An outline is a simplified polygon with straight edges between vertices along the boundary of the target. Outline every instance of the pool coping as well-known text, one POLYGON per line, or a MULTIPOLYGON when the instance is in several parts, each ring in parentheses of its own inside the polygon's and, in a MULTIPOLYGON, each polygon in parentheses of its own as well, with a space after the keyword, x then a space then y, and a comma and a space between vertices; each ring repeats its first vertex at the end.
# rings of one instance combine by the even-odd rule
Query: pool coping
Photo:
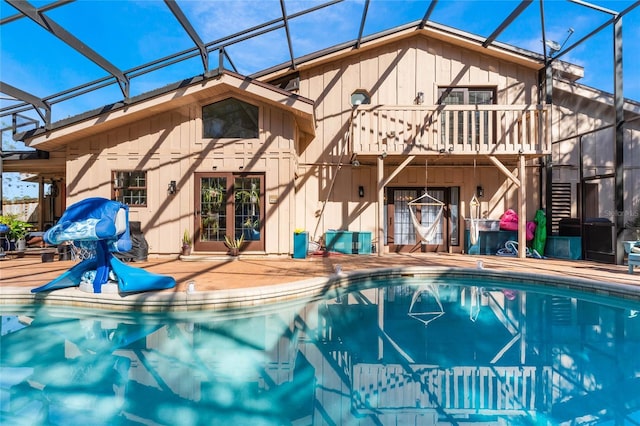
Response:
POLYGON ((615 296, 620 298, 640 301, 640 289, 633 285, 554 275, 533 274, 524 272, 500 271, 489 269, 429 266, 411 266, 407 267, 391 267, 357 270, 286 283, 254 287, 201 291, 196 290, 192 292, 169 290, 129 294, 106 293, 96 294, 84 292, 75 287, 40 293, 31 293, 31 288, 19 287, 0 287, 0 305, 46 305, 71 306, 122 311, 157 312, 182 312, 208 310, 227 310, 260 306, 276 303, 296 301, 331 296, 337 296, 349 290, 364 287, 374 279, 385 279, 419 277, 435 279, 447 278, 471 280, 480 277, 487 279, 497 279, 514 287, 523 286, 532 282, 542 284, 541 290, 567 291, 578 290, 601 296, 615 296))

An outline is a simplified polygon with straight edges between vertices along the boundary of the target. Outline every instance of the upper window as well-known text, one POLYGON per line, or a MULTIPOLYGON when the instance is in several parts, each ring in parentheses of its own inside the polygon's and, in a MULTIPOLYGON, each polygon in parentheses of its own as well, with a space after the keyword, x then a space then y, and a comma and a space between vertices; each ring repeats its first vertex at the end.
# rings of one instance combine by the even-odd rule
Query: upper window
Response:
POLYGON ((494 104, 494 90, 489 88, 472 88, 450 87, 448 88, 441 88, 439 92, 439 104, 450 105, 471 105, 494 104))
POLYGON ((229 98, 218 102, 202 107, 203 131, 203 137, 208 138, 258 138, 258 107, 233 98, 229 98))
POLYGON ((112 171, 112 199, 131 206, 136 206, 143 207, 147 205, 147 180, 146 171, 112 171))
MULTIPOLYGON (((493 135, 489 133, 490 125, 490 120, 495 121, 490 110, 462 111, 455 111, 451 111, 443 112, 441 119, 442 142, 452 148, 454 144, 477 144, 479 143, 488 144, 493 135), (457 114, 457 128, 455 124, 454 114, 457 114), (465 131, 465 122, 467 135, 466 142, 464 137, 465 131)), ((438 103, 444 105, 480 105, 493 104, 495 98, 493 89, 489 88, 479 88, 450 87, 446 88, 440 88, 438 103)))

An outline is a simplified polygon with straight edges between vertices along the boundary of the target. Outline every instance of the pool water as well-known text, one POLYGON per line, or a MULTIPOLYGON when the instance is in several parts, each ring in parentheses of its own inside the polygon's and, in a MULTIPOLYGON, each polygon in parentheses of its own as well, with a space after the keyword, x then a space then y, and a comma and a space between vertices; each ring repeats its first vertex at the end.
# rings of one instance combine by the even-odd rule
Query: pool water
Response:
POLYGON ((333 293, 324 299, 266 306, 242 311, 148 314, 37 306, 1 307, 0 425, 379 425, 534 424, 547 425, 606 424, 640 424, 640 302, 522 284, 512 289, 491 281, 429 281, 418 277, 372 282, 346 293, 333 293))

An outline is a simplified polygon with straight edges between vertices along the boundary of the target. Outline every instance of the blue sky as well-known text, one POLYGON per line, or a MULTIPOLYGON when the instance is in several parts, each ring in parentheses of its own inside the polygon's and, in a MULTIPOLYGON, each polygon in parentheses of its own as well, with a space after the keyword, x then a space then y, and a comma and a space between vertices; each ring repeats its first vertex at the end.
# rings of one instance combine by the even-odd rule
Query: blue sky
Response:
MULTIPOLYGON (((79 0, 46 12, 46 16, 53 20, 121 70, 126 70, 195 46, 162 0, 79 0)), ((26 17, 0 25, 0 80, 39 97, 45 97, 104 77, 109 74, 26 17)), ((210 42, 281 16, 280 2, 276 0, 197 1, 176 0, 204 43, 210 42)), ((364 0, 348 0, 290 20, 293 53, 296 57, 357 38, 364 4, 364 0)), ((430 18, 431 21, 484 37, 489 36, 517 5, 520 1, 439 0, 430 18)), ((565 47, 572 45, 610 18, 609 14, 565 0, 545 0, 543 4, 546 38, 560 43, 565 42, 571 27, 574 31, 565 47)), ((580 82, 609 92, 613 90, 612 28, 608 27, 561 58, 585 67, 585 76, 580 82)), ((239 72, 249 74, 289 60, 289 53, 284 28, 229 47, 228 51, 239 72)), ((430 1, 371 0, 363 35, 368 35, 421 19, 429 6, 430 1)), ((640 6, 623 18, 624 80, 624 96, 640 102, 640 47, 640 6)), ((536 0, 498 37, 498 41, 542 53, 540 3, 536 0)), ((193 59, 131 79, 131 94, 136 95, 203 72, 200 58, 193 59)), ((54 121, 121 100, 122 93, 116 84, 97 91, 52 105, 54 121)), ((593 0, 589 4, 620 12, 636 2, 630 0, 619 1, 593 0)), ((290 14, 312 7, 323 2, 285 0, 286 11, 290 14)), ((17 10, 4 0, 0 0, 0 19, 16 15, 17 10)), ((211 53, 210 68, 217 68, 217 54, 211 53)), ((12 105, 12 101, 2 96, 0 107, 12 105)), ((36 8, 52 1, 31 1, 36 8)))

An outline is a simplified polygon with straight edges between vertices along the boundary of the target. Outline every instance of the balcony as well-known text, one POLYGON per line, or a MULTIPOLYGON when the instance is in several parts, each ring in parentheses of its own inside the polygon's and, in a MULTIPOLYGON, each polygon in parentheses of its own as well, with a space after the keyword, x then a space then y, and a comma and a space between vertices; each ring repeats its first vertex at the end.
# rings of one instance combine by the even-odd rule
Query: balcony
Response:
POLYGON ((423 155, 447 153, 453 155, 503 155, 524 154, 528 156, 538 156, 552 153, 549 135, 548 110, 544 105, 481 105, 387 106, 361 105, 355 110, 351 128, 351 148, 353 153, 364 155, 378 155, 384 152, 388 154, 423 155))

